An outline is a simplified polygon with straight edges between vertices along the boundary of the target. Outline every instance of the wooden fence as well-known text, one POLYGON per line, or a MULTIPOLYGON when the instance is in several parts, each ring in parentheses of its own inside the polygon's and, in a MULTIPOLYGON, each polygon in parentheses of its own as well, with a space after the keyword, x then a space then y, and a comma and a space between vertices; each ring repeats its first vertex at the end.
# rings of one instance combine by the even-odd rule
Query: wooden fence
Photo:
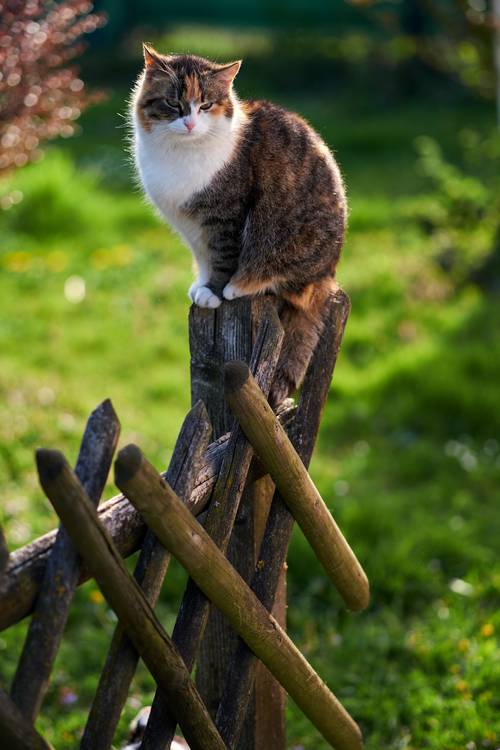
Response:
POLYGON ((124 493, 96 508, 111 466, 121 427, 110 401, 103 402, 89 417, 74 472, 59 451, 41 449, 35 454, 40 484, 61 519, 61 527, 9 555, 0 532, 0 630, 31 614, 29 629, 9 694, 0 690, 0 746, 5 750, 50 748, 34 727, 43 702, 76 587, 93 576, 118 620, 80 744, 81 750, 109 750, 140 656, 158 685, 140 750, 169 749, 178 723, 191 749, 285 750, 284 701, 285 690, 333 748, 357 750, 363 746, 360 729, 289 638, 285 629, 285 562, 294 520, 298 523, 333 584, 350 610, 362 610, 370 599, 367 578, 307 473, 349 309, 348 297, 340 290, 332 297, 323 334, 309 366, 297 405, 287 399, 274 414, 267 401, 284 335, 273 298, 236 300, 214 311, 192 307, 190 319, 192 407, 183 424, 167 471, 161 476, 134 444, 121 449, 114 464, 115 485, 124 493), (180 561, 190 575, 171 637, 153 612, 172 555, 180 561), (122 560, 140 549, 133 577, 122 560), (190 676, 196 664, 196 683, 190 676))

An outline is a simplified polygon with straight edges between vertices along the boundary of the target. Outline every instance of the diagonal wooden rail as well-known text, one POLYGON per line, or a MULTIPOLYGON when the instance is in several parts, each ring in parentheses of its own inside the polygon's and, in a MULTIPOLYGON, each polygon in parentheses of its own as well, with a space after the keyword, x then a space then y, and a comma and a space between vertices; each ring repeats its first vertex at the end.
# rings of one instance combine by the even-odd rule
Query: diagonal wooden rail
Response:
POLYGON ((2 577, 5 570, 7 566, 9 559, 9 554, 4 535, 3 530, 0 526, 0 592, 2 592, 2 577))
POLYGON ((115 464, 115 480, 117 485, 130 499, 163 544, 180 561, 203 592, 213 602, 256 655, 260 658, 329 743, 338 750, 362 750, 362 738, 359 728, 341 704, 319 677, 290 639, 227 560, 213 541, 158 473, 144 458, 136 446, 130 445, 120 451, 115 464))
MULTIPOLYGON (((84 557, 109 604, 114 610, 136 649, 141 655, 151 674, 167 693, 170 707, 174 712, 192 750, 224 750, 225 746, 192 681, 184 663, 156 616, 138 584, 128 571, 108 534, 99 522, 95 509, 77 478, 59 451, 39 450, 36 457, 40 483, 82 556, 84 557)), ((161 515, 165 511, 159 506, 158 511, 161 515)), ((183 506, 187 514, 192 518, 191 513, 183 506)))
POLYGON ((52 746, 33 728, 7 693, 0 688, 0 739, 2 750, 53 750, 52 746))
MULTIPOLYGON (((33 723, 39 711, 48 686, 53 664, 59 647, 78 580, 80 566, 76 549, 66 531, 61 526, 49 557, 39 595, 11 689, 12 698, 23 714, 33 723)), ((120 430, 119 421, 109 399, 99 405, 89 417, 82 441, 75 471, 93 504, 97 505, 106 482, 120 430)))
POLYGON ((356 611, 366 608, 369 601, 369 585, 366 575, 311 479, 304 465, 248 368, 244 362, 232 362, 225 365, 226 384, 225 393, 232 411, 259 458, 273 479, 281 495, 329 577, 340 593, 349 609, 356 611))
MULTIPOLYGON (((81 750, 109 750, 119 719, 127 698, 130 684, 136 669, 139 655, 120 623, 115 631, 80 744, 81 750)), ((192 493, 194 480, 200 469, 211 433, 211 428, 206 410, 201 401, 191 409, 184 421, 165 478, 187 504, 192 493)), ((134 572, 135 577, 152 607, 156 605, 171 556, 149 530, 146 535, 134 572)))

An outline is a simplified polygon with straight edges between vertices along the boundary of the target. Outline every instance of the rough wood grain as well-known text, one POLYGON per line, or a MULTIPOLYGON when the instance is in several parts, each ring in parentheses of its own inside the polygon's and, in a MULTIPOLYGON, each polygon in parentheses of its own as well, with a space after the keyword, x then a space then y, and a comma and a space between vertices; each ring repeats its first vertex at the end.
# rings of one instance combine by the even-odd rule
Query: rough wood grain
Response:
MULTIPOLYGON (((118 623, 100 678, 80 745, 81 750, 109 750, 122 711, 128 694, 129 687, 137 666, 139 655, 127 635, 122 625, 118 623)), ((183 423, 165 478, 184 501, 190 498, 195 480, 206 451, 211 431, 206 409, 201 401, 191 409, 183 423)), ((152 532, 148 530, 135 568, 134 575, 151 606, 155 607, 171 556, 158 541, 152 532)))
MULTIPOLYGON (((324 332, 317 346, 305 377, 296 414, 289 431, 292 442, 306 467, 309 465, 342 339, 350 307, 348 296, 340 288, 332 298, 325 316, 324 332)), ((293 527, 294 519, 280 496, 279 492, 275 492, 270 511, 256 569, 250 586, 268 610, 272 609, 280 582, 293 527)), ((229 748, 237 748, 245 713, 254 682, 257 660, 244 642, 240 640, 232 658, 216 719, 216 723, 229 748)))
MULTIPOLYGON (((234 632, 216 608, 212 607, 197 663, 197 685, 213 716, 221 696, 230 659, 237 642, 234 632)), ((247 556, 242 552, 252 544, 249 525, 251 515, 248 511, 246 498, 244 494, 240 507, 227 555, 233 565, 244 578, 248 575, 247 556)), ((276 306, 277 300, 271 297, 240 300, 240 305, 247 305, 251 312, 245 319, 246 325, 251 324, 252 341, 263 311, 262 306, 271 303, 276 306)), ((221 350, 221 363, 228 361, 235 348, 226 342, 232 338, 232 321, 228 320, 229 329, 226 334, 222 328, 218 344, 221 350)), ((251 726, 252 720, 250 716, 245 731, 242 736, 239 750, 259 750, 251 726)), ((224 406, 227 424, 231 425, 234 421, 224 400, 222 376, 223 370, 219 369, 218 396, 219 400, 224 406)), ((250 350, 241 357, 248 362, 250 357, 250 350)), ((239 314, 239 310, 235 309, 232 314, 239 314)), ((246 341, 251 338, 247 333, 246 341)), ((257 467, 254 461, 253 468, 257 467)))
MULTIPOLYGON (((0 611, 0 632, 24 618, 32 612, 44 575, 47 563, 56 539, 57 530, 53 530, 30 543, 12 552, 8 560, 3 579, 3 590, 0 611)), ((120 494, 101 505, 98 511, 100 520, 112 537, 115 545, 123 558, 128 557, 137 551, 143 543, 146 527, 139 515, 124 496, 120 494)), ((201 513, 206 506, 218 475, 229 436, 227 433, 208 446, 206 454, 188 504, 195 516, 201 513)), ((295 408, 290 402, 285 404, 279 415, 283 424, 289 427, 294 418, 295 408)), ((91 576, 83 560, 79 570, 78 586, 91 576)), ((257 463, 253 462, 252 469, 257 477, 262 476, 263 470, 257 463)))
POLYGON ((362 740, 359 728, 272 616, 264 607, 209 536, 171 489, 142 455, 137 446, 128 446, 119 453, 115 465, 115 482, 127 495, 164 545, 180 561, 203 592, 220 610, 253 651, 266 665, 305 714, 330 744, 338 750, 361 750, 362 740))
MULTIPOLYGON (((257 661, 253 693, 250 697, 250 711, 247 706, 240 742, 244 740, 250 723, 255 739, 254 744, 256 749, 265 747, 269 750, 286 750, 286 732, 285 715, 286 693, 262 662, 257 661)), ((251 485, 252 499, 251 503, 254 529, 254 546, 251 563, 251 573, 246 580, 251 580, 256 565, 275 488, 274 484, 270 476, 266 475, 251 485)), ((272 610, 272 614, 282 628, 286 631, 286 566, 284 566, 277 593, 272 610)))
MULTIPOLYGON (((290 439, 307 470, 311 459, 321 420, 350 308, 348 296, 339 288, 331 300, 327 318, 327 326, 314 354, 305 378, 295 418, 290 430, 290 439)), ((252 588, 268 608, 272 606, 277 585, 286 556, 294 520, 286 505, 282 500, 280 494, 276 492, 272 503, 256 570, 252 583, 252 588)))
POLYGON ((2 527, 0 527, 0 595, 2 592, 2 580, 3 574, 7 566, 9 559, 9 551, 6 542, 2 527))
POLYGON ((189 333, 191 360, 191 385, 192 403, 201 400, 206 403, 215 439, 231 429, 234 420, 223 399, 223 367, 225 362, 235 358, 249 361, 252 345, 252 308, 248 299, 242 298, 229 303, 225 302, 215 310, 202 308, 194 305, 190 308, 189 319, 189 333))
POLYGON ((31 726, 7 693, 0 689, 0 747, 4 750, 53 750, 52 746, 31 726))
MULTIPOLYGON (((47 450, 38 450, 36 456, 40 483, 82 556, 86 559, 106 599, 115 612, 157 683, 162 685, 169 697, 170 710, 174 711, 185 736, 192 750, 221 750, 225 747, 195 687, 183 662, 171 640, 164 630, 138 584, 127 570, 111 539, 99 522, 95 508, 61 453, 47 450)), ((162 516, 165 509, 159 504, 155 510, 162 516)), ((178 500, 187 514, 197 523, 188 509, 178 500)))
MULTIPOLYGON (((48 686, 53 664, 59 647, 78 580, 80 563, 76 549, 62 526, 58 532, 48 562, 11 689, 11 697, 26 718, 33 724, 39 711, 48 686)), ((75 472, 94 505, 98 503, 106 482, 120 430, 119 421, 109 399, 101 403, 89 417, 83 437, 76 465, 75 472)))
POLYGON ((325 571, 341 595, 348 608, 354 611, 362 610, 369 604, 369 586, 367 577, 360 564, 319 493, 285 431, 281 426, 246 364, 242 362, 230 362, 225 365, 226 397, 232 411, 259 458, 269 473, 292 514, 299 525, 325 571))
MULTIPOLYGON (((219 474, 212 494, 204 528, 221 550, 226 551, 240 503, 253 454, 252 448, 239 428, 235 426, 228 441, 219 474)), ((197 673, 197 684, 209 710, 215 714, 218 704, 226 666, 232 649, 236 643, 236 634, 229 633, 225 623, 213 617, 209 646, 197 673)), ((172 637, 189 670, 193 668, 207 622, 210 604, 190 578, 186 589, 175 625, 172 637)), ((257 318, 260 322, 259 331, 256 338, 250 366, 266 394, 271 386, 282 342, 283 332, 274 304, 268 299, 260 302, 257 318)), ((175 732, 175 723, 168 721, 168 701, 159 689, 154 699, 150 716, 140 750, 152 750, 159 747, 169 747, 175 732)), ((241 328, 232 324, 232 331, 237 331, 241 339, 241 328)), ((249 545, 248 534, 244 534, 244 544, 249 545)))

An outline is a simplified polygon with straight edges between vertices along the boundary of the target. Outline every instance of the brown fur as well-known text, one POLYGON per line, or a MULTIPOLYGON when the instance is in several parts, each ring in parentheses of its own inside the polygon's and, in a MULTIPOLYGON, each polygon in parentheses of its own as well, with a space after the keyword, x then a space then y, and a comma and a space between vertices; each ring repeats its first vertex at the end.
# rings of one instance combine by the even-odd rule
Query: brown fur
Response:
POLYGON ((146 120, 171 116, 162 102, 155 101, 159 75, 163 82, 163 97, 166 87, 172 87, 182 106, 191 99, 214 101, 211 112, 215 116, 232 117, 235 106, 239 106, 244 118, 239 144, 232 160, 216 174, 207 188, 192 196, 183 209, 204 228, 208 241, 212 273, 208 286, 218 297, 229 280, 247 295, 272 292, 285 301, 282 316, 286 336, 271 399, 275 404, 298 387, 323 328, 323 313, 333 282, 344 239, 347 211, 343 182, 336 162, 322 139, 301 117, 266 101, 236 102, 230 84, 240 65, 222 66, 191 56, 160 56, 160 62, 147 64, 146 73, 147 81, 138 100, 139 111, 146 120))

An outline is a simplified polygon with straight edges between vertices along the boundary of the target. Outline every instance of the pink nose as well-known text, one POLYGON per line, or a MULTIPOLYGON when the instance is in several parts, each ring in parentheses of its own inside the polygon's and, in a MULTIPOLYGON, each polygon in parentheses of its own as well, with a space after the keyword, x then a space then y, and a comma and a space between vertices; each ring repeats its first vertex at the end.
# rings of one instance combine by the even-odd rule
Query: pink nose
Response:
POLYGON ((184 120, 184 122, 186 129, 190 132, 192 131, 195 125, 194 122, 184 120))

